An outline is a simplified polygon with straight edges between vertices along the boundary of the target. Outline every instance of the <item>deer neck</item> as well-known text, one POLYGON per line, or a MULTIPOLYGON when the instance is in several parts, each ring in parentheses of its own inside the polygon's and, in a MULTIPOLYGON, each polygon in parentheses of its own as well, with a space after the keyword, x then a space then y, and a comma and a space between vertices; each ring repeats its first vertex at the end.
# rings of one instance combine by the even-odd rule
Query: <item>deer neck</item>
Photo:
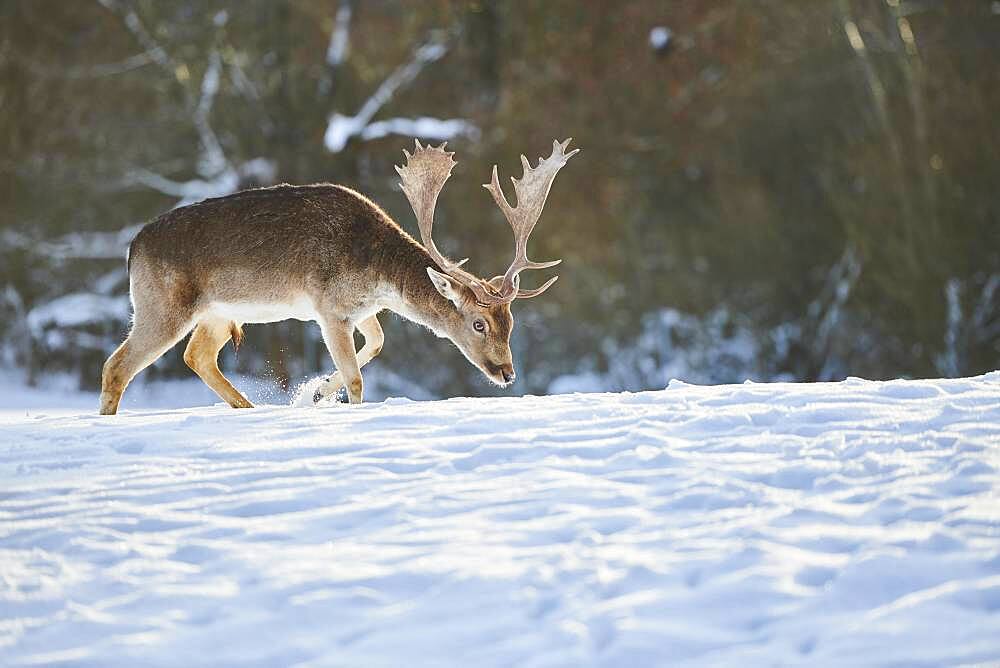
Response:
POLYGON ((463 324, 462 318, 455 306, 437 291, 427 274, 427 267, 437 268, 437 264, 423 248, 414 244, 406 258, 395 258, 390 269, 382 275, 390 277, 390 292, 393 296, 390 303, 386 304, 387 308, 412 321, 429 328, 440 337, 451 338, 451 333, 463 324))

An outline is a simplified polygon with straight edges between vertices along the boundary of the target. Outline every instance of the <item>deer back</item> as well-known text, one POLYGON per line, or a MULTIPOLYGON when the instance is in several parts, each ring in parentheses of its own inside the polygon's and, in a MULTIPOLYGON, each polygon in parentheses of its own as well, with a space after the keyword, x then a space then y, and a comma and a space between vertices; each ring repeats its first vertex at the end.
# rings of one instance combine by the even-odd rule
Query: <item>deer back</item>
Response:
POLYGON ((432 262, 423 249, 385 213, 367 198, 345 187, 327 184, 304 186, 283 185, 244 191, 169 211, 142 229, 133 241, 129 253, 130 272, 139 261, 151 272, 183 276, 200 298, 221 301, 283 300, 294 294, 323 290, 332 283, 349 287, 353 294, 372 290, 411 258, 418 264, 432 262))

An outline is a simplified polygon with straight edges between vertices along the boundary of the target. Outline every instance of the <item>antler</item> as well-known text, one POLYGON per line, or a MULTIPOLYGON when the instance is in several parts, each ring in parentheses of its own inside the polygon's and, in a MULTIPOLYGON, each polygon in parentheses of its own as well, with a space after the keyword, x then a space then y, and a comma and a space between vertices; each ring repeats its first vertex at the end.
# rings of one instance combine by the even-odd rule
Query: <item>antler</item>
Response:
POLYGON ((433 221, 437 198, 456 163, 453 159, 454 153, 445 151, 446 142, 437 147, 422 147, 419 140, 415 140, 415 149, 412 155, 404 149, 407 162, 404 166, 394 166, 401 179, 400 186, 407 197, 416 216, 422 242, 434 260, 443 271, 448 272, 466 262, 467 258, 457 263, 451 263, 438 251, 432 237, 433 221))
POLYGON ((437 248, 432 237, 432 232, 436 200, 456 163, 453 159, 454 152, 445 152, 446 141, 437 147, 422 147, 419 140, 415 140, 415 149, 412 155, 404 149, 406 164, 395 168, 401 179, 400 186, 407 197, 416 216, 422 242, 434 261, 442 271, 472 290, 480 304, 490 304, 492 296, 483 285, 455 271, 459 267, 468 261, 468 257, 454 264, 446 259, 437 248))
POLYGON ((558 276, 551 278, 537 289, 519 289, 519 273, 526 269, 542 269, 557 265, 562 261, 534 262, 527 259, 526 252, 527 241, 540 216, 553 181, 559 170, 579 149, 566 153, 571 138, 561 143, 554 140, 552 154, 547 158, 539 158, 539 166, 532 168, 526 157, 521 156, 524 171, 521 180, 511 177, 517 200, 517 207, 511 207, 499 185, 497 166, 493 167, 492 182, 483 186, 489 190, 513 229, 515 240, 514 259, 498 285, 495 281, 486 282, 457 270, 468 258, 454 264, 446 259, 437 248, 432 237, 433 220, 436 200, 456 163, 452 153, 444 150, 446 142, 437 147, 423 147, 417 139, 413 155, 404 149, 406 164, 395 168, 401 178, 401 188, 406 195, 416 216, 423 245, 441 270, 473 292, 478 303, 484 306, 507 303, 519 298, 530 298, 540 295, 557 280, 558 276))
POLYGON ((565 153, 570 142, 570 138, 561 143, 553 140, 552 154, 547 158, 539 158, 539 165, 533 169, 526 157, 522 154, 523 177, 519 180, 511 176, 517 202, 517 207, 511 207, 500 187, 497 166, 493 167, 491 183, 483 185, 491 194, 513 229, 515 244, 514 259, 503 277, 502 283, 491 297, 493 302, 508 302, 518 298, 528 298, 537 296, 549 288, 559 277, 554 277, 535 290, 520 290, 519 285, 519 273, 526 269, 541 269, 558 265, 562 260, 543 262, 530 261, 526 254, 527 241, 539 218, 556 174, 579 149, 565 153))

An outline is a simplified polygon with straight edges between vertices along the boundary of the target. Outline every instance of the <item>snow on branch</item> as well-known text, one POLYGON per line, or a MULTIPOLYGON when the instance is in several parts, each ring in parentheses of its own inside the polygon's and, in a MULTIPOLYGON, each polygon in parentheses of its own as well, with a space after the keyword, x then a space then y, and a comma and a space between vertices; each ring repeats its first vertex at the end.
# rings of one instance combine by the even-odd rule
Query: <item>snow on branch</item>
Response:
POLYGON ((417 118, 396 118, 374 122, 366 126, 360 133, 360 137, 364 140, 371 140, 381 138, 391 134, 435 140, 447 140, 460 136, 476 139, 480 136, 479 128, 465 119, 440 119, 429 117, 419 117, 417 118))
POLYGON ((276 176, 276 167, 273 161, 258 157, 235 167, 229 160, 210 122, 210 115, 220 86, 222 66, 222 60, 218 51, 214 50, 209 54, 208 63, 201 83, 199 99, 194 104, 192 121, 198 134, 200 144, 195 171, 203 178, 181 181, 175 181, 144 168, 135 169, 125 181, 141 184, 167 195, 178 198, 177 206, 185 206, 207 198, 223 196, 236 191, 244 179, 250 179, 262 183, 270 183, 276 176))
MULTIPOLYGON (((145 168, 138 168, 125 178, 125 184, 140 184, 179 199, 176 206, 184 206, 206 198, 222 196, 237 191, 242 179, 249 178, 264 183, 273 181, 276 171, 275 163, 263 158, 256 158, 237 166, 228 159, 210 120, 215 100, 220 89, 223 62, 218 48, 210 52, 197 97, 187 85, 182 86, 187 106, 199 139, 199 148, 194 168, 201 178, 184 181, 172 180, 145 168)), ((121 16, 124 24, 139 44, 145 48, 149 57, 176 79, 179 71, 188 71, 185 65, 174 60, 145 27, 136 12, 131 9, 124 9, 114 0, 98 0, 103 6, 121 16)), ((221 27, 228 21, 228 14, 224 11, 217 13, 213 19, 214 26, 221 27)))
POLYGON ((178 206, 184 206, 211 197, 217 197, 231 193, 238 189, 240 182, 240 171, 228 160, 209 119, 216 95, 219 89, 222 63, 218 51, 213 50, 209 55, 208 64, 201 82, 200 95, 194 106, 192 117, 200 144, 195 171, 203 178, 184 181, 175 181, 143 168, 135 169, 126 182, 141 184, 167 195, 179 198, 178 206))
POLYGON ((963 295, 971 285, 963 285, 961 278, 953 277, 945 283, 945 296, 947 305, 945 326, 944 349, 937 358, 936 365, 939 373, 947 377, 958 377, 967 370, 967 360, 971 346, 988 344, 1000 334, 1000 321, 994 317, 997 312, 995 300, 1000 290, 1000 275, 994 274, 987 278, 977 299, 971 294, 967 301, 971 307, 967 317, 963 310, 963 295))
POLYGON ((201 153, 199 157, 197 171, 204 177, 212 177, 232 168, 226 157, 215 133, 210 124, 209 119, 215 98, 219 88, 221 65, 221 60, 218 51, 213 50, 209 56, 209 62, 202 80, 201 94, 195 110, 193 119, 201 141, 201 153))
POLYGON ((997 296, 1000 292, 1000 274, 992 274, 984 286, 977 305, 973 311, 972 320, 974 331, 978 332, 982 341, 988 341, 1000 334, 1000 319, 995 320, 991 327, 990 319, 998 313, 995 302, 997 296))
POLYGON ((354 116, 346 116, 335 112, 330 115, 324 138, 324 144, 328 151, 335 153, 342 151, 354 136, 366 140, 397 133, 433 139, 450 139, 457 136, 468 135, 477 130, 467 121, 456 119, 446 120, 430 118, 407 119, 403 118, 374 123, 373 118, 394 96, 398 90, 412 82, 427 65, 440 59, 448 52, 445 44, 438 41, 429 41, 416 49, 410 61, 394 70, 364 103, 354 116), (433 132, 427 136, 414 130, 433 132))
POLYGON ((223 196, 235 192, 242 182, 249 180, 259 183, 270 183, 275 179, 277 170, 274 162, 265 158, 259 157, 246 162, 235 168, 228 162, 223 170, 209 178, 195 179, 184 181, 176 181, 142 168, 135 169, 126 181, 141 184, 166 195, 178 198, 177 207, 184 206, 209 198, 223 196))
POLYGON ((122 259, 128 245, 141 228, 142 224, 130 226, 114 232, 74 232, 52 240, 40 240, 13 230, 6 231, 0 235, 0 241, 12 247, 22 248, 54 260, 86 259, 91 260, 122 259))
POLYGON ((853 245, 848 245, 841 257, 830 269, 821 293, 808 307, 809 316, 814 320, 815 329, 812 335, 813 341, 812 345, 815 350, 821 351, 824 356, 823 366, 818 376, 820 380, 828 380, 835 377, 832 341, 840 326, 846 304, 862 272, 862 261, 853 245))
POLYGON ((143 168, 138 168, 133 171, 128 180, 133 183, 141 184, 168 196, 180 198, 176 206, 184 206, 211 197, 221 196, 234 192, 239 184, 239 177, 237 171, 231 168, 225 169, 211 178, 195 179, 184 181, 175 181, 143 168))
POLYGON ((126 27, 145 50, 151 60, 172 73, 176 70, 176 65, 173 60, 144 27, 137 14, 132 10, 122 10, 117 2, 113 0, 98 0, 100 4, 110 11, 120 14, 124 11, 122 19, 126 27))
POLYGON ((350 2, 344 0, 340 5, 336 14, 335 21, 326 55, 326 60, 329 65, 335 67, 343 63, 346 59, 348 53, 350 24, 352 13, 350 2))
POLYGON ((157 55, 150 51, 145 51, 114 62, 104 63, 83 66, 59 67, 51 67, 38 63, 15 52, 10 56, 27 69, 30 73, 38 77, 67 79, 74 80, 99 78, 123 74, 144 67, 153 63, 157 55))

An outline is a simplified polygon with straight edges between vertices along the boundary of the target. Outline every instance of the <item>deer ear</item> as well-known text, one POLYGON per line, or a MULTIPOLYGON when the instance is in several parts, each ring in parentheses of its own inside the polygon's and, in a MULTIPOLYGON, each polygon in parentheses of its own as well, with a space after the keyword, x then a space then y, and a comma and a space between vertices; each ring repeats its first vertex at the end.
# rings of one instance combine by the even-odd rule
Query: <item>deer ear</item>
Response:
POLYGON ((452 302, 457 307, 461 306, 463 299, 460 285, 453 279, 449 276, 436 270, 431 267, 427 267, 427 274, 437 290, 441 295, 452 302))

